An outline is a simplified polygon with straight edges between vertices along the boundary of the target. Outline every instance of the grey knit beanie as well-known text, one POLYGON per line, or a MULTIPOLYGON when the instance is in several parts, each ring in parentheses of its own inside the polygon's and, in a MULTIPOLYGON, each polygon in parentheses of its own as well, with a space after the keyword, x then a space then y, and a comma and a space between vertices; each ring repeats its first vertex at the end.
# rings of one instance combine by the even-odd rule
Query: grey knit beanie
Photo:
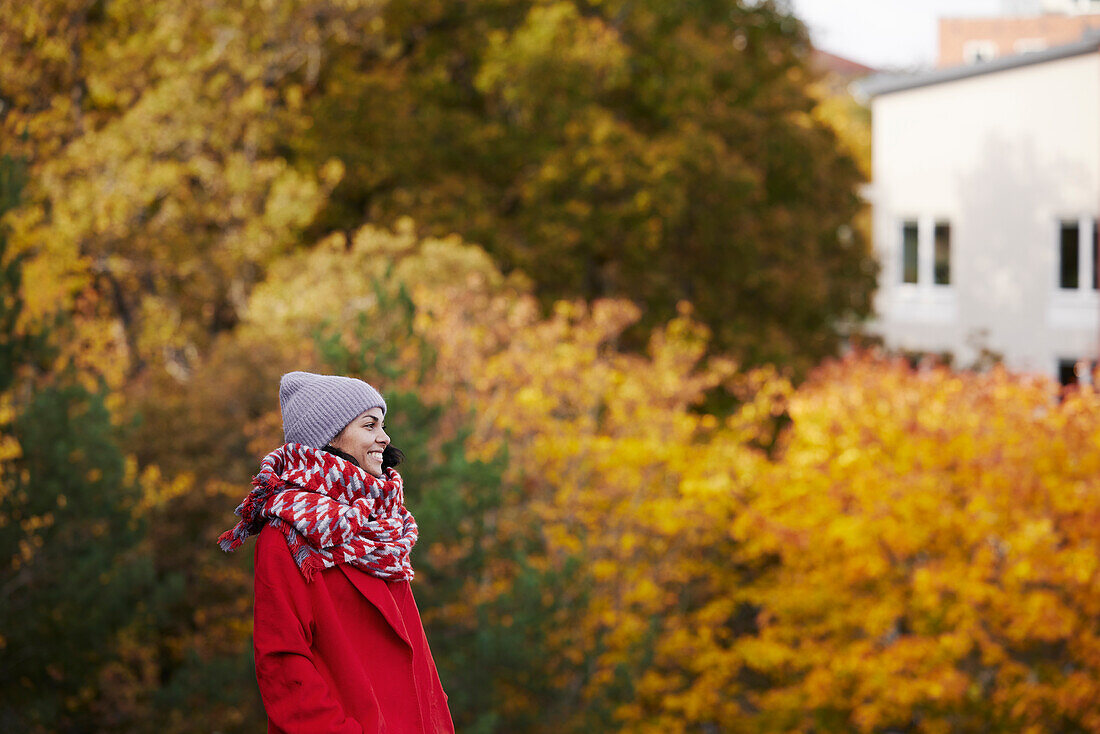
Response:
POLYGON ((370 408, 380 407, 385 416, 386 404, 380 393, 366 382, 353 378, 296 371, 282 375, 279 393, 285 443, 298 443, 315 448, 323 448, 355 418, 370 408))

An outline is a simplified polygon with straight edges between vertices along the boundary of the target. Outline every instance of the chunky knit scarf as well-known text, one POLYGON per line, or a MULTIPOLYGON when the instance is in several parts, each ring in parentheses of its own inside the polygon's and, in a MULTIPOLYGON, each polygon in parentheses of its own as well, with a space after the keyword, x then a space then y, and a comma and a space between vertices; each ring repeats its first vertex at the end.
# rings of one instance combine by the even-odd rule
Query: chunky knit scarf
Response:
POLYGON ((314 571, 347 562, 385 580, 409 580, 414 576, 408 556, 419 535, 416 522, 404 504, 403 482, 396 470, 387 467, 383 477, 375 477, 353 463, 322 450, 295 443, 288 443, 267 455, 252 482, 253 488, 234 512, 242 520, 219 537, 219 546, 227 552, 236 550, 248 536, 258 533, 268 521, 284 535, 294 558, 308 582, 314 571))

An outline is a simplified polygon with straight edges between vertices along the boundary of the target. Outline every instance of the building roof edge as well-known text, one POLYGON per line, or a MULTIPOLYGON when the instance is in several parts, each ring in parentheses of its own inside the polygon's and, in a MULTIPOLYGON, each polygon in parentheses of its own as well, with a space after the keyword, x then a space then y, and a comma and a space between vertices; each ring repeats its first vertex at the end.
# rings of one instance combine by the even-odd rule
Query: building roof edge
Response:
POLYGON ((915 73, 898 74, 894 73, 877 74, 855 83, 860 94, 872 98, 892 93, 949 82, 1085 54, 1100 49, 1100 32, 1090 32, 1078 41, 1038 51, 1019 54, 977 63, 915 73))

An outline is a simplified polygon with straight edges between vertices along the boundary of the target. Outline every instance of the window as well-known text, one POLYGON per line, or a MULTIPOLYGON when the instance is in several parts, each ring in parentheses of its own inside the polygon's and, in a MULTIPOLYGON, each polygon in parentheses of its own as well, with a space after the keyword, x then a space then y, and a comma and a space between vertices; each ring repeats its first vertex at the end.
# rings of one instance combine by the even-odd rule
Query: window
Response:
POLYGON ((1058 378, 1061 385, 1066 386, 1082 384, 1092 384, 1094 374, 1098 365, 1096 360, 1078 359, 1058 359, 1058 378))
POLYGON ((973 40, 965 42, 963 46, 963 57, 964 63, 973 64, 993 60, 997 55, 997 47, 994 41, 984 39, 982 40, 973 40))
POLYGON ((1028 53, 1032 53, 1044 50, 1047 46, 1046 41, 1042 38, 1023 38, 1015 41, 1013 45, 1014 52, 1018 54, 1028 53))
POLYGON ((1080 280, 1079 276, 1080 262, 1079 252, 1080 236, 1080 227, 1077 221, 1062 221, 1060 227, 1059 283, 1060 288, 1067 289, 1078 289, 1080 280))
POLYGON ((918 227, 916 221, 903 221, 902 226, 902 283, 918 283, 918 227))
POLYGON ((902 219, 900 232, 901 282, 905 284, 916 284, 921 283, 927 286, 944 286, 951 285, 952 240, 951 223, 945 219, 930 221, 922 219, 902 219))
POLYGON ((1091 278, 1092 288, 1095 290, 1100 290, 1100 282, 1098 282, 1098 267, 1100 267, 1100 220, 1094 220, 1092 234, 1092 257, 1091 278))
POLYGON ((1079 291, 1100 290, 1097 269, 1100 264, 1100 243, 1097 238, 1100 227, 1100 220, 1086 218, 1061 220, 1058 227, 1057 274, 1058 287, 1062 290, 1079 291))
POLYGON ((1058 365, 1058 377, 1060 384, 1065 386, 1077 383, 1076 368, 1076 361, 1072 360, 1060 359, 1058 365))
POLYGON ((937 285, 950 285, 950 224, 942 221, 936 223, 934 229, 934 261, 933 282, 937 285))

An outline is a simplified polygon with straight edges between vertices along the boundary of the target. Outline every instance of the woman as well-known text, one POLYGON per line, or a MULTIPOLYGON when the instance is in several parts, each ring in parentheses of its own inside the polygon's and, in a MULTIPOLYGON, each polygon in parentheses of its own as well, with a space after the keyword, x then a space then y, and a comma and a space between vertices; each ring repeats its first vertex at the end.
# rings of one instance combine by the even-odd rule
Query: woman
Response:
POLYGON ((414 519, 405 507, 402 480, 394 468, 404 456, 391 445, 383 424, 387 403, 367 382, 346 377, 290 372, 280 379, 280 396, 285 444, 265 457, 251 491, 235 512, 243 519, 218 540, 223 550, 233 551, 250 535, 258 533, 255 555, 254 644, 258 684, 269 721, 268 732, 321 733, 454 734, 452 721, 409 582, 413 576, 409 555, 418 533, 414 519))

